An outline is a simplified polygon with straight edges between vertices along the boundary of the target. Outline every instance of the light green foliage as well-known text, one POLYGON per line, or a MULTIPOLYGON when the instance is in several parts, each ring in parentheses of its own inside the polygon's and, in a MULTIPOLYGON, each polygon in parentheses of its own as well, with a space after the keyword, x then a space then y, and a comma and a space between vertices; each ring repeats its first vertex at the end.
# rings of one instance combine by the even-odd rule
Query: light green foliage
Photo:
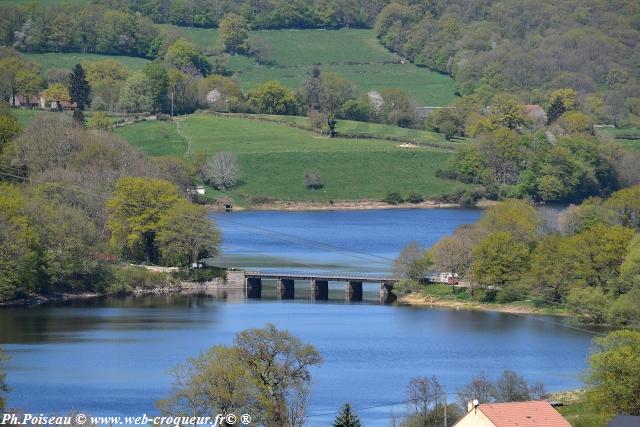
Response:
POLYGON ((47 104, 50 105, 54 102, 56 103, 57 109, 62 110, 61 101, 70 102, 69 88, 64 85, 59 83, 54 83, 47 88, 43 93, 43 96, 47 104))
POLYGON ((7 143, 12 140, 20 133, 21 129, 20 123, 14 114, 9 109, 4 106, 0 104, 0 154, 7 143))
POLYGON ((565 258, 570 250, 566 246, 570 244, 562 236, 548 236, 539 242, 532 254, 530 274, 528 278, 535 293, 540 298, 548 302, 555 302, 564 303, 570 287, 573 283, 571 273, 571 267, 569 262, 565 258))
POLYGON ((248 368, 250 375, 259 391, 257 398, 264 411, 265 425, 279 426, 299 423, 303 420, 305 403, 308 396, 311 379, 310 368, 322 364, 322 358, 319 352, 312 345, 304 343, 298 338, 285 330, 277 330, 273 324, 267 324, 265 328, 245 330, 237 334, 234 340, 234 346, 237 350, 237 356, 239 361, 248 368))
POLYGON ((583 288, 577 287, 570 290, 568 294, 567 301, 568 307, 574 311, 582 322, 600 324, 605 322, 607 318, 607 311, 612 299, 610 295, 605 293, 601 288, 583 288))
POLYGON ((206 208, 183 201, 174 206, 159 222, 156 240, 162 260, 166 264, 188 268, 201 259, 215 256, 220 242, 220 236, 212 221, 209 220, 206 208))
POLYGON ((608 322, 614 325, 625 327, 636 327, 640 326, 640 288, 636 288, 618 297, 611 305, 608 312, 608 322))
POLYGON ((399 277, 417 282, 425 278, 432 270, 432 263, 427 252, 416 242, 409 242, 403 249, 394 261, 393 272, 399 277))
MULTIPOLYGON (((256 390, 250 378, 250 374, 247 367, 240 363, 237 356, 237 348, 221 346, 215 346, 195 357, 189 358, 186 362, 174 368, 170 373, 174 379, 170 396, 166 399, 158 401, 157 405, 163 414, 174 416, 188 416, 195 413, 207 414, 212 413, 227 415, 231 413, 235 414, 248 413, 257 414, 259 409, 255 398, 256 390)), ((257 417, 253 422, 258 422, 257 417)))
POLYGON ((277 81, 269 81, 249 93, 249 100, 260 113, 273 114, 294 114, 296 109, 295 100, 292 92, 277 81))
POLYGON ((219 35, 220 41, 225 51, 232 54, 245 52, 249 46, 247 45, 250 29, 247 20, 242 16, 232 13, 228 13, 219 24, 219 35))
POLYGON ((593 122, 591 118, 585 114, 578 111, 566 111, 558 120, 558 124, 565 132, 569 134, 586 133, 593 133, 593 122))
POLYGON ((95 112, 90 117, 87 122, 87 127, 91 129, 106 130, 111 130, 112 122, 105 113, 101 112, 95 112))
POLYGON ((124 64, 118 60, 109 58, 96 61, 83 61, 82 65, 86 72, 86 77, 91 86, 101 81, 107 80, 109 81, 126 80, 131 73, 130 69, 124 64))
POLYGON ((322 73, 320 78, 321 82, 320 102, 322 111, 335 114, 342 106, 346 101, 355 98, 357 91, 357 89, 354 84, 338 74, 334 73, 322 73))
POLYGON ((531 243, 535 238, 537 233, 537 229, 540 219, 537 212, 531 203, 525 201, 512 199, 504 201, 497 205, 488 208, 477 224, 488 232, 506 232, 512 235, 516 241, 527 244, 531 243))
POLYGON ((628 252, 623 261, 620 267, 620 271, 622 286, 626 289, 636 288, 640 290, 640 235, 636 234, 629 245, 628 252))
POLYGON ((634 330, 621 330, 609 334, 603 337, 599 337, 594 340, 597 347, 596 351, 590 356, 590 370, 587 378, 588 390, 588 401, 598 408, 613 415, 622 413, 630 415, 640 415, 640 402, 637 398, 640 394, 640 331, 634 330))
POLYGON ((530 255, 529 249, 526 244, 520 242, 509 233, 503 231, 499 231, 491 234, 476 245, 473 251, 473 263, 471 269, 471 273, 475 280, 481 285, 504 286, 517 281, 521 278, 522 273, 527 269, 530 255))
POLYGON ((154 105, 154 100, 149 79, 143 72, 136 72, 129 77, 126 82, 121 91, 118 106, 119 109, 126 112, 146 112, 151 111, 154 105))
POLYGON ((157 262, 158 257, 155 239, 165 214, 180 201, 177 187, 169 182, 159 179, 129 178, 121 178, 117 183, 116 189, 112 198, 108 200, 107 205, 109 215, 107 226, 111 234, 110 245, 116 252, 135 260, 142 260, 157 262))
MULTIPOLYGON (((144 85, 147 92, 145 95, 151 99, 151 112, 156 112, 162 110, 167 101, 169 78, 167 70, 161 65, 157 63, 152 63, 145 66, 142 71, 146 78, 144 85)), ((147 111, 145 110, 137 110, 140 111, 147 111)))
POLYGON ((207 76, 210 71, 210 65, 206 58, 186 39, 181 38, 174 43, 167 51, 165 55, 165 61, 180 70, 188 74, 207 76))
POLYGON ((636 186, 618 191, 606 202, 607 206, 614 210, 618 217, 620 222, 625 226, 640 229, 640 185, 636 185, 636 186))

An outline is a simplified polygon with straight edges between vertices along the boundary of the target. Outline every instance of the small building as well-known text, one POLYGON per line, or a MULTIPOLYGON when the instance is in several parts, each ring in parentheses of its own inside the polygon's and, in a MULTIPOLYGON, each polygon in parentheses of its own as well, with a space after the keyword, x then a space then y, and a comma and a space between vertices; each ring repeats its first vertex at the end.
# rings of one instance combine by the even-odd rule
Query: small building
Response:
POLYGON ((477 404, 469 403, 467 414, 454 425, 454 427, 572 427, 547 401, 527 401, 525 402, 491 403, 477 404))
POLYGON ((206 194, 206 190, 204 186, 203 185, 199 185, 194 188, 187 188, 187 194, 194 195, 204 195, 206 194))
POLYGON ((606 427, 640 427, 640 416, 618 415, 611 420, 607 423, 606 427))

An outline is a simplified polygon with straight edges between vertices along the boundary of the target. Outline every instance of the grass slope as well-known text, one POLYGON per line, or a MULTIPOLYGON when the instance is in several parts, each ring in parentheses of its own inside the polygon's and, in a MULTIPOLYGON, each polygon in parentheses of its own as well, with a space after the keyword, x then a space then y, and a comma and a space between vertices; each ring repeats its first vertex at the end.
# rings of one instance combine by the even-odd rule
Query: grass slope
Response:
POLYGON ((238 118, 196 114, 182 119, 181 132, 185 139, 176 133, 168 133, 164 126, 173 126, 169 123, 147 122, 130 125, 115 131, 148 154, 155 155, 173 154, 183 156, 186 150, 186 138, 190 139, 193 153, 206 152, 230 151, 237 154, 243 170, 242 182, 228 194, 236 200, 248 199, 252 196, 263 196, 279 200, 339 200, 380 199, 393 190, 406 194, 413 190, 427 196, 433 196, 462 187, 461 183, 435 178, 435 171, 452 156, 450 152, 426 148, 400 148, 396 142, 366 139, 330 139, 317 136, 309 132, 275 123, 238 118), (325 186, 319 190, 308 190, 303 183, 304 172, 317 169, 325 186))
POLYGON ((640 128, 635 128, 631 127, 627 128, 614 128, 604 127, 596 129, 598 133, 605 134, 609 135, 615 138, 617 142, 635 150, 640 151, 640 128))
POLYGON ((90 62, 100 61, 106 59, 114 59, 122 63, 133 70, 141 70, 149 61, 145 59, 136 57, 106 55, 82 53, 24 53, 27 58, 40 65, 44 72, 52 68, 64 68, 71 69, 75 64, 87 61, 90 62))
MULTIPOLYGON (((379 43, 372 30, 356 29, 342 29, 338 30, 265 30, 252 32, 252 37, 263 39, 269 47, 272 65, 258 65, 250 58, 238 55, 229 57, 229 66, 237 75, 244 89, 249 90, 269 80, 278 80, 292 89, 297 89, 308 76, 309 72, 315 64, 320 65, 321 70, 339 73, 356 83, 362 92, 393 87, 403 89, 422 105, 435 106, 449 105, 455 98, 455 88, 453 80, 449 77, 408 63, 402 63, 399 56, 388 51, 379 43)), ((216 48, 218 35, 216 29, 188 28, 164 25, 164 27, 180 33, 206 52, 216 48)))

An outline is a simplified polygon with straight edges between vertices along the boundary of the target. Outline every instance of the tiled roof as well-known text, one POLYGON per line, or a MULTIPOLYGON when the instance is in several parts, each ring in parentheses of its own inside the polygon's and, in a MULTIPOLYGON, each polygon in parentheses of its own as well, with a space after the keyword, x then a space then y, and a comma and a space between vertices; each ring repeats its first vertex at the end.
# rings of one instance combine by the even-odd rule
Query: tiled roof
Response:
POLYGON ((527 402, 517 402, 486 404, 480 404, 477 408, 483 412, 493 423, 497 427, 572 427, 547 401, 529 401, 527 402))

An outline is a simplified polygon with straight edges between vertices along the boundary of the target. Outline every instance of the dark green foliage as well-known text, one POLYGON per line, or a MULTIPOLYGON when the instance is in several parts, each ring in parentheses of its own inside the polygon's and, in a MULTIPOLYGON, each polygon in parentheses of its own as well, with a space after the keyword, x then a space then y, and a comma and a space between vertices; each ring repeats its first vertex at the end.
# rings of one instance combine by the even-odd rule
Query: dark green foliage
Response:
POLYGON ((407 196, 406 201, 413 204, 417 204, 422 202, 424 201, 424 197, 420 194, 416 192, 410 192, 407 196))
POLYGON ((73 69, 69 77, 69 93, 71 101, 76 103, 79 110, 83 110, 90 105, 90 98, 91 88, 87 80, 85 71, 80 64, 76 64, 73 69))
POLYGON ((361 427, 362 425, 359 420, 358 416, 354 413, 349 403, 345 403, 342 408, 341 413, 337 416, 333 422, 333 427, 361 427))
POLYGON ((73 111, 72 117, 74 121, 77 125, 81 127, 85 127, 86 125, 86 121, 84 113, 82 109, 77 109, 73 111))
POLYGON ((163 0, 97 0, 98 3, 111 7, 124 9, 142 13, 158 23, 170 23, 181 26, 202 27, 217 27, 226 13, 233 12, 241 15, 249 21, 253 28, 265 29, 284 28, 331 28, 350 27, 361 28, 370 26, 384 3, 370 0, 354 2, 349 0, 324 1, 320 2, 275 0, 257 2, 248 0, 184 0, 173 7, 164 7, 163 0))
POLYGON ((563 103, 561 98, 558 95, 552 102, 548 110, 547 111, 548 123, 551 123, 561 116, 566 110, 566 108, 563 103))
POLYGON ((0 349, 0 411, 3 411, 5 409, 6 401, 5 395, 11 390, 5 381, 6 375, 2 369, 2 365, 8 360, 8 357, 2 349, 0 349))
POLYGON ((384 202, 388 204, 395 205, 400 204, 404 202, 404 200, 400 194, 400 193, 396 192, 392 192, 387 194, 383 200, 384 202))

